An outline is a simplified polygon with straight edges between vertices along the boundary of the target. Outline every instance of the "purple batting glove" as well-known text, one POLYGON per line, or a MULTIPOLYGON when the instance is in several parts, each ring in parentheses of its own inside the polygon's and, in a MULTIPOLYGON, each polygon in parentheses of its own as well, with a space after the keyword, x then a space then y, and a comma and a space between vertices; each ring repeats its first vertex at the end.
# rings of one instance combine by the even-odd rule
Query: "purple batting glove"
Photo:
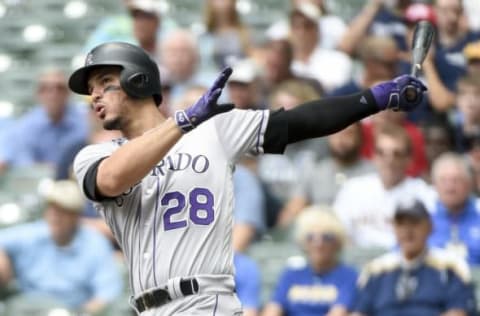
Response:
POLYGON ((380 110, 391 109, 395 111, 411 111, 422 102, 424 92, 428 90, 425 85, 415 77, 408 75, 402 75, 392 80, 381 83, 374 86, 370 89, 380 110), (406 95, 406 89, 414 89, 414 95, 416 92, 416 97, 413 99, 407 100, 406 95))
POLYGON ((222 71, 208 91, 194 104, 185 110, 176 111, 174 117, 177 125, 181 128, 183 132, 188 132, 197 126, 215 115, 229 111, 234 108, 234 104, 226 104, 218 105, 217 101, 228 79, 232 73, 232 69, 228 67, 222 71))

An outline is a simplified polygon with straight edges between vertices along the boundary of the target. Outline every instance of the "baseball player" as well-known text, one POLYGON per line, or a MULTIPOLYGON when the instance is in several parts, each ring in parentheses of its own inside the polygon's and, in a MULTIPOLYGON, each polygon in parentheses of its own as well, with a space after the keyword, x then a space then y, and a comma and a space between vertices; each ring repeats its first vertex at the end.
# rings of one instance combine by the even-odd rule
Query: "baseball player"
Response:
POLYGON ((125 137, 111 142, 87 146, 75 158, 74 171, 84 193, 96 206, 107 222, 123 251, 128 265, 132 293, 131 304, 141 315, 242 315, 241 306, 235 293, 232 246, 231 240, 233 196, 232 176, 236 160, 245 154, 282 153, 288 144, 309 138, 323 136, 341 129, 362 118, 386 109, 412 110, 419 102, 409 103, 403 98, 403 90, 408 86, 413 86, 421 99, 426 88, 417 79, 405 75, 354 95, 313 101, 289 111, 247 110, 233 110, 233 105, 218 105, 217 100, 232 71, 228 68, 222 72, 209 90, 194 104, 185 110, 176 112, 173 118, 165 118, 156 107, 161 103, 160 78, 157 66, 142 49, 126 43, 112 42, 97 46, 87 55, 85 66, 75 71, 69 79, 69 86, 74 92, 91 96, 93 109, 106 129, 120 129, 125 137))

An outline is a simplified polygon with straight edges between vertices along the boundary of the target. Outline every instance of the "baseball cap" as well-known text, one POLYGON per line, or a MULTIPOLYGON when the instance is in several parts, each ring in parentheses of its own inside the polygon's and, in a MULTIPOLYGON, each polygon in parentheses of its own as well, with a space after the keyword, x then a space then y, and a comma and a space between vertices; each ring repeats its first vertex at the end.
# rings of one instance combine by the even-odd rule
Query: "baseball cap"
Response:
POLYGON ((322 14, 319 8, 315 5, 311 3, 307 2, 302 2, 300 3, 294 7, 291 13, 294 14, 294 13, 298 13, 304 16, 310 20, 316 23, 318 23, 319 20, 322 14))
POLYGON ((159 2, 154 0, 129 0, 127 3, 127 7, 130 11, 134 11, 136 10, 140 11, 145 12, 159 16, 161 15, 161 9, 159 5, 159 2))
POLYGON ((423 203, 417 200, 412 200, 408 201, 401 201, 397 206, 394 213, 394 219, 396 220, 401 217, 407 216, 408 217, 420 219, 429 219, 430 215, 423 203))
POLYGON ((235 63, 232 68, 233 71, 229 79, 229 82, 250 83, 254 81, 258 75, 258 71, 257 67, 253 61, 249 59, 244 59, 235 63))
POLYGON ((409 5, 405 11, 404 16, 404 20, 408 23, 415 23, 423 20, 427 20, 435 26, 436 24, 436 17, 435 12, 433 6, 423 3, 414 3, 409 5))
POLYGON ((466 45, 463 51, 464 55, 467 60, 467 61, 476 60, 480 60, 480 41, 476 41, 478 42, 473 42, 466 45))
POLYGON ((80 190, 76 182, 72 180, 60 180, 52 183, 45 191, 44 196, 46 202, 55 204, 68 211, 76 213, 82 213, 85 203, 84 199, 80 190))

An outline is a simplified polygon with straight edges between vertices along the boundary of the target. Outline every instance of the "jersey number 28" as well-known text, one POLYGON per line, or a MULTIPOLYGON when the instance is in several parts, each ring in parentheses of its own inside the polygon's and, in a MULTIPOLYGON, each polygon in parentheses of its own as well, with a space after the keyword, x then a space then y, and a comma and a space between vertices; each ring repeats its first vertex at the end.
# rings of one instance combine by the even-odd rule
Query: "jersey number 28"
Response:
MULTIPOLYGON (((214 198, 212 193, 206 188, 194 188, 188 195, 188 200, 189 204, 188 210, 190 219, 194 224, 201 225, 208 225, 214 221, 214 198)), ((187 219, 174 221, 171 216, 182 212, 186 205, 186 196, 179 191, 167 192, 162 198, 161 201, 161 206, 169 206, 173 203, 176 205, 167 208, 163 215, 164 231, 185 227, 187 226, 187 219)))

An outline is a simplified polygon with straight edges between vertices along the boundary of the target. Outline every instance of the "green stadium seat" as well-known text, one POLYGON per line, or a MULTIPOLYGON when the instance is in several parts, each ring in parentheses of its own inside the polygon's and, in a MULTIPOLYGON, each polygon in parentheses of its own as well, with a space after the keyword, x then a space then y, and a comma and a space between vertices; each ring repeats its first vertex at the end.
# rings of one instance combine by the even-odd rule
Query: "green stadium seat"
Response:
POLYGON ((53 312, 51 311, 57 309, 65 311, 60 315, 65 316, 69 315, 73 316, 75 315, 73 311, 71 311, 60 302, 50 297, 39 295, 33 295, 21 294, 11 298, 6 301, 5 315, 26 316, 49 316, 53 312))
POLYGON ((367 263, 377 257, 387 252, 387 250, 383 248, 361 248, 350 246, 343 249, 343 261, 348 264, 355 266, 359 270, 367 263))
POLYGON ((290 241, 281 242, 269 240, 265 240, 254 244, 250 247, 247 253, 252 259, 256 261, 259 267, 262 279, 261 300, 262 304, 268 302, 269 298, 281 272, 285 267, 289 258, 301 255, 301 251, 295 244, 290 241))

